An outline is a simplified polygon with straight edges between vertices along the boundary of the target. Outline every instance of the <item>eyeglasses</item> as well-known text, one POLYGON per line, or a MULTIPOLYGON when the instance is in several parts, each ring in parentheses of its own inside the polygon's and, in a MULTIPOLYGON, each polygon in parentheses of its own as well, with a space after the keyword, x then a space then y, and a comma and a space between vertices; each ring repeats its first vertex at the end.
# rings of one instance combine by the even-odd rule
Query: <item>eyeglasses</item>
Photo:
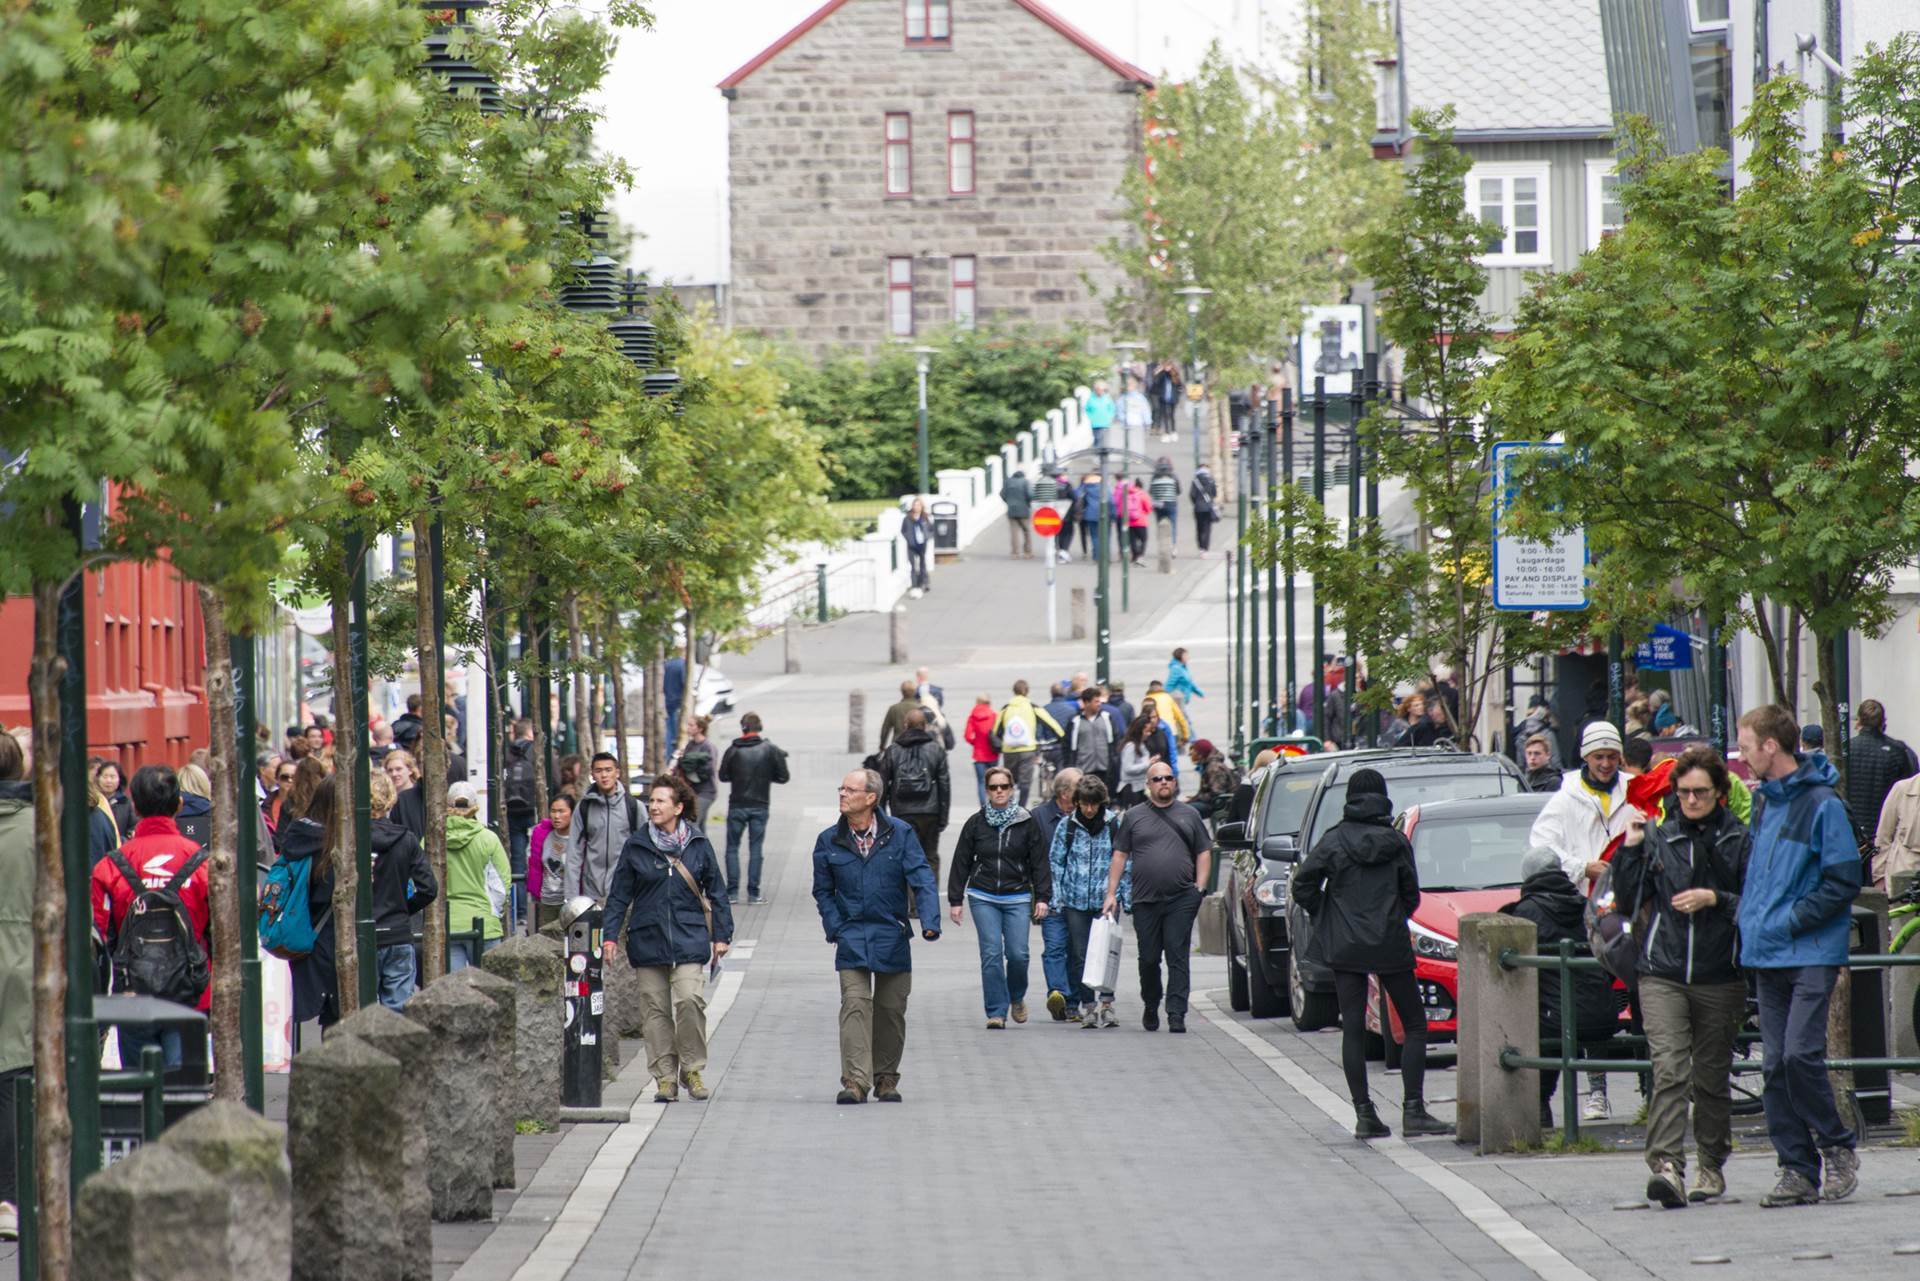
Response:
POLYGON ((1716 794, 1716 789, 1710 786, 1703 788, 1688 788, 1678 787, 1674 789, 1676 795, 1683 799, 1706 799, 1716 794))
POLYGON ((1009 783, 988 783, 985 788, 989 791, 1009 791, 1013 789, 1013 784, 1009 783))
POLYGON ((839 794, 844 795, 854 795, 867 793, 869 789, 862 787, 853 787, 841 786, 837 789, 839 794))

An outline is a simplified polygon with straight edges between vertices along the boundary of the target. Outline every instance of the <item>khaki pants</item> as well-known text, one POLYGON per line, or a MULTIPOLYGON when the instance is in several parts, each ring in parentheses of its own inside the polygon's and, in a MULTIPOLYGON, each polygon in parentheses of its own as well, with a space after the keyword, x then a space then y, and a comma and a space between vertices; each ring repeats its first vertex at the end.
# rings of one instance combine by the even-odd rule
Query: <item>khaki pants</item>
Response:
POLYGON ((1653 1066, 1653 1088, 1648 1104, 1647 1163, 1656 1170, 1661 1161, 1672 1161, 1684 1171, 1688 1104, 1692 1103, 1695 1141, 1701 1166, 1722 1167, 1731 1150, 1731 1104, 1730 1075, 1736 1036, 1745 1017, 1748 993, 1744 982, 1690 985, 1646 976, 1638 981, 1641 1011, 1653 1066))
POLYGON ((695 962, 670 966, 636 967, 643 1034, 652 1074, 657 1081, 677 1081, 683 1072, 704 1071, 707 1059, 705 967, 695 962))
POLYGON ((1016 557, 1030 558, 1032 554, 1031 532, 1025 519, 1009 516, 1008 521, 1011 554, 1016 557))
POLYGON ((867 1090, 882 1082, 898 1083, 905 1038, 905 1016, 911 985, 911 973, 876 973, 866 969, 839 970, 841 990, 840 1033, 842 1084, 867 1090))

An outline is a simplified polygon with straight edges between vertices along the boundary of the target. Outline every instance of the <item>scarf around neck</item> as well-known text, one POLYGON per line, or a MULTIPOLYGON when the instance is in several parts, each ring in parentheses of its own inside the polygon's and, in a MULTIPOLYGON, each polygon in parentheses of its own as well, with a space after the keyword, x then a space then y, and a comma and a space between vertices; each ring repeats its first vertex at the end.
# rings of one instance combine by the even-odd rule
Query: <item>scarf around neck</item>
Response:
POLYGON ((1011 803, 1002 808, 988 807, 983 811, 987 824, 996 829, 1004 828, 1026 813, 1017 803, 1011 803))
POLYGON ((684 849, 692 834, 691 826, 682 817, 671 832, 650 823, 651 833, 654 844, 664 851, 668 850, 677 851, 684 849))

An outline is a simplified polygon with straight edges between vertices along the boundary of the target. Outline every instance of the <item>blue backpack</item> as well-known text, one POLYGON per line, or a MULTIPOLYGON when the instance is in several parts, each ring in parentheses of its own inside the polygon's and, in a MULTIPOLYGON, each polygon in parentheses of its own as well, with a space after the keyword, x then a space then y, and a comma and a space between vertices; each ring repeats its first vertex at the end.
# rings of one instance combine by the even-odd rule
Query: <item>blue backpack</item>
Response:
POLYGON ((283 857, 270 868, 260 886, 258 896, 258 945, 270 954, 289 961, 304 958, 315 949, 321 930, 326 926, 331 908, 324 910, 316 920, 310 906, 312 857, 289 860, 283 857))

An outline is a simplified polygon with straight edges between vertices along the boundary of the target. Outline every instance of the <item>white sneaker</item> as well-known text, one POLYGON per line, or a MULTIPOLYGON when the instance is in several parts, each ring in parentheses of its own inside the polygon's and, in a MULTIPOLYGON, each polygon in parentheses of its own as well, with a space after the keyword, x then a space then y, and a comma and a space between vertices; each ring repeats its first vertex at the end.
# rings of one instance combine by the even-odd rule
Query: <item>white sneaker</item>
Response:
POLYGON ((1582 1111, 1582 1119, 1588 1121, 1603 1121, 1610 1118, 1610 1102, 1607 1094, 1600 1091, 1593 1091, 1587 1095, 1582 1111))
POLYGON ((0 1240, 16 1240, 18 1236, 18 1217, 15 1205, 7 1202, 0 1202, 0 1240))

